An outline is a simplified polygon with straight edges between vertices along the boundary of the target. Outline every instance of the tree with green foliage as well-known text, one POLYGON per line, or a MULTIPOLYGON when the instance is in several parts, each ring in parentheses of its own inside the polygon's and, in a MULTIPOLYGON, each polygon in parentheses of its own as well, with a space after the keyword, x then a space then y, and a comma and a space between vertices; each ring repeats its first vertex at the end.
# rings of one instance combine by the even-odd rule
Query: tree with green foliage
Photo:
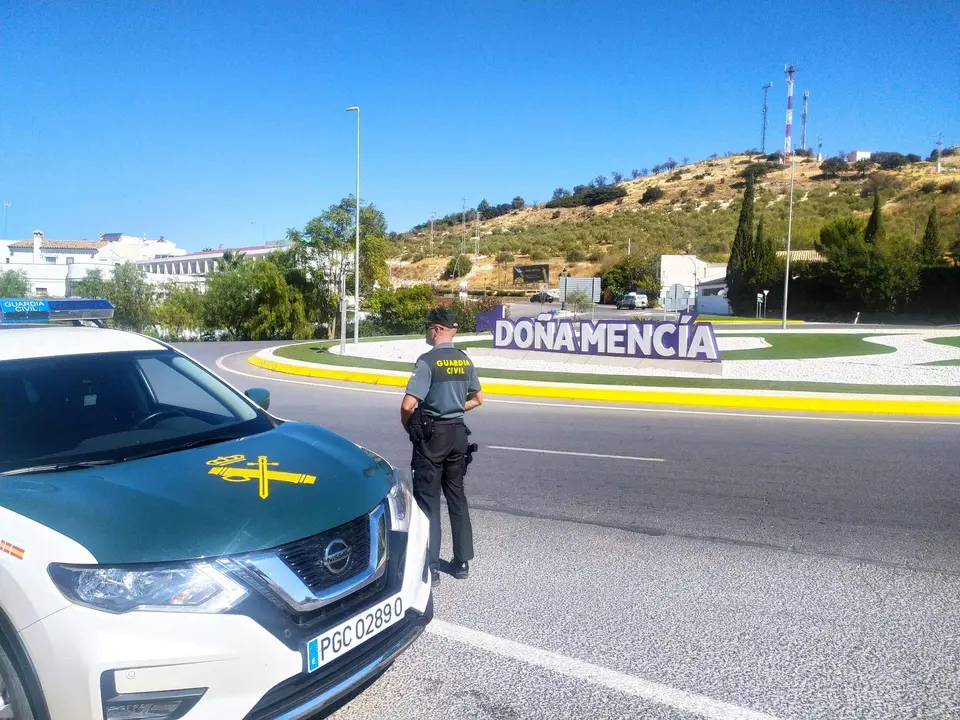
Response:
POLYGON ((640 204, 652 204, 664 196, 665 192, 658 186, 651 186, 645 190, 640 200, 640 204))
POLYGON ((141 332, 155 322, 156 290, 147 279, 145 272, 134 263, 127 262, 114 268, 113 277, 106 284, 106 295, 114 306, 114 324, 120 328, 141 332))
POLYGON ((919 269, 914 248, 905 240, 895 240, 882 248, 865 240, 865 226, 861 218, 845 217, 825 224, 815 248, 825 256, 824 279, 834 296, 851 309, 870 311, 895 311, 898 307, 902 307, 919 286, 919 269))
POLYGON ((468 255, 464 254, 459 254, 451 257, 444 271, 443 276, 444 279, 455 279, 464 277, 469 274, 472 269, 473 265, 472 261, 468 255))
POLYGON ((525 202, 523 198, 517 195, 511 202, 511 207, 515 210, 521 209, 525 207, 525 202))
POLYGON ((748 174, 737 227, 732 245, 726 276, 728 292, 727 298, 735 314, 749 314, 755 298, 753 287, 756 275, 754 241, 754 214, 755 180, 753 175, 748 174))
POLYGON ((860 159, 854 164, 854 168, 860 178, 865 177, 874 163, 868 159, 860 159))
POLYGON ((366 309, 375 317, 374 326, 385 334, 408 334, 422 331, 424 327, 424 320, 435 302, 434 290, 428 284, 419 284, 413 286, 394 289, 381 288, 371 293, 366 309))
POLYGON ((174 341, 182 340, 203 327, 203 308, 204 296, 196 286, 168 283, 162 291, 162 300, 156 310, 156 321, 164 330, 169 338, 174 341))
POLYGON ((0 273, 0 297, 13 298, 22 298, 29 296, 30 286, 29 278, 25 271, 10 269, 0 273))
POLYGON ((835 178, 848 169, 848 163, 841 157, 831 157, 833 158, 828 158, 820 165, 820 169, 824 177, 829 178, 835 178))
POLYGON ((312 335, 312 324, 308 318, 302 296, 287 283, 279 266, 270 259, 244 263, 233 269, 211 274, 208 278, 203 305, 203 326, 212 331, 225 331, 234 340, 252 340, 309 339, 312 335))
POLYGON ((660 284, 658 268, 653 260, 640 254, 632 254, 624 256, 601 271, 601 290, 607 295, 614 298, 627 292, 639 291, 644 292, 650 297, 658 297, 660 293, 660 284))
POLYGON ((764 216, 760 216, 753 245, 754 249, 754 292, 761 292, 765 289, 769 290, 776 281, 778 275, 779 263, 773 237, 766 234, 764 216))
POLYGON ((584 290, 578 290, 573 292, 568 293, 565 298, 565 305, 575 313, 575 316, 585 313, 593 307, 593 301, 591 296, 584 290))
POLYGON ((874 192, 873 208, 865 230, 864 241, 868 244, 877 245, 883 240, 884 232, 882 217, 881 204, 879 190, 874 192))
POLYGON ((73 297, 95 299, 107 298, 108 294, 108 281, 104 279, 100 269, 88 269, 84 277, 79 280, 69 282, 69 295, 73 297))
POLYGON ((477 207, 477 211, 483 218, 489 211, 491 206, 489 202, 485 198, 480 201, 477 207))
POLYGON ((944 264, 944 254, 943 245, 940 238, 939 227, 939 211, 935 204, 931 208, 921 245, 920 252, 920 258, 922 263, 929 266, 936 265, 944 264))
MULTIPOLYGON (((305 269, 310 281, 335 289, 332 307, 326 302, 313 308, 320 316, 309 318, 312 322, 332 325, 336 334, 339 321, 338 313, 340 288, 346 284, 346 294, 352 295, 352 269, 356 230, 355 226, 356 198, 349 196, 308 222, 303 230, 289 229, 286 235, 293 245, 299 265, 305 269), (345 283, 349 276, 351 283, 345 283)), ((385 240, 387 236, 387 224, 384 215, 372 204, 360 204, 360 241, 361 245, 360 272, 361 295, 364 287, 368 289, 385 280, 389 245, 385 240), (366 247, 370 252, 370 258, 365 258, 362 250, 366 247)))
POLYGON ((246 254, 242 252, 238 252, 228 248, 216 262, 217 270, 221 271, 234 269, 247 260, 246 254))
POLYGON ((279 340, 283 339, 302 340, 312 338, 312 328, 306 316, 303 300, 299 294, 287 284, 279 269, 273 262, 261 261, 251 264, 250 278, 252 293, 249 300, 252 311, 246 323, 247 336, 251 340, 279 340))

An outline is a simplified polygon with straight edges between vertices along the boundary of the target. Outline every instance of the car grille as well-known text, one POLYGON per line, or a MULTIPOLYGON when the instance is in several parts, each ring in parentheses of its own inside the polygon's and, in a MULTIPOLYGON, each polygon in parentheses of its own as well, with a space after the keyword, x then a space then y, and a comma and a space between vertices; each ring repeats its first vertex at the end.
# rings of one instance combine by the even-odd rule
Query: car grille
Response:
MULTIPOLYGON (((337 584, 348 580, 366 568, 369 563, 371 542, 369 520, 366 514, 339 526, 317 535, 290 543, 278 549, 277 554, 314 593, 322 592, 337 584), (323 564, 324 551, 329 543, 336 539, 341 539, 352 549, 347 567, 338 574, 331 573, 323 564)), ((381 538, 385 535, 381 527, 381 538)))

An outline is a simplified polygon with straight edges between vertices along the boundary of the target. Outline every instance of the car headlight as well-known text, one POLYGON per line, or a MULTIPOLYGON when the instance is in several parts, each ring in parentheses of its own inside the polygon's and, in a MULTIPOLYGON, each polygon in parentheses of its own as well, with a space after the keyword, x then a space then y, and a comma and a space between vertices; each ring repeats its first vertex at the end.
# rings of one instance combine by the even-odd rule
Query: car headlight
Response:
POLYGON ((388 498, 394 527, 391 529, 402 532, 409 532, 411 517, 414 507, 413 489, 411 480, 407 474, 394 467, 392 477, 391 488, 388 498))
POLYGON ((201 563, 167 567, 141 568, 75 566, 54 564, 49 567, 49 573, 54 583, 66 597, 77 604, 113 613, 124 613, 134 610, 221 613, 235 606, 248 594, 245 588, 209 563, 201 563))

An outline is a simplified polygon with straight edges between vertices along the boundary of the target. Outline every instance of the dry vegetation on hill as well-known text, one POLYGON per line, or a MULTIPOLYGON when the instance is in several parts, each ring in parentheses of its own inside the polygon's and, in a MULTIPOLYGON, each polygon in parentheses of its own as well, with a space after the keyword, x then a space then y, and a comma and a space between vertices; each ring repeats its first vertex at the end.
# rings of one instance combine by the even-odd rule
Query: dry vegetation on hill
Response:
MULTIPOLYGON (((543 204, 511 211, 480 223, 480 255, 466 279, 471 288, 511 287, 513 264, 550 262, 552 284, 564 266, 575 275, 592 274, 625 254, 629 243, 632 252, 650 256, 666 253, 693 252, 708 260, 725 261, 734 235, 742 194, 744 169, 755 163, 765 163, 764 156, 736 154, 709 159, 618 184, 626 196, 594 207, 550 208, 543 204), (650 188, 660 188, 664 196, 650 203, 642 200, 650 188)), ((933 162, 914 163, 895 170, 849 170, 827 179, 814 158, 797 158, 795 184, 792 248, 811 249, 824 222, 851 214, 869 215, 874 187, 880 189, 889 234, 920 242, 931 203, 936 202, 942 215, 941 233, 949 246, 960 240, 960 151, 943 158, 944 173, 937 174, 933 162)), ((435 226, 433 257, 430 253, 430 226, 396 236, 390 266, 395 283, 441 281, 447 262, 461 247, 461 230, 458 224, 435 226)), ((756 212, 765 216, 767 230, 783 248, 786 240, 789 182, 789 168, 766 162, 767 172, 758 178, 756 212)), ((473 253, 475 225, 468 222, 464 252, 473 253)))

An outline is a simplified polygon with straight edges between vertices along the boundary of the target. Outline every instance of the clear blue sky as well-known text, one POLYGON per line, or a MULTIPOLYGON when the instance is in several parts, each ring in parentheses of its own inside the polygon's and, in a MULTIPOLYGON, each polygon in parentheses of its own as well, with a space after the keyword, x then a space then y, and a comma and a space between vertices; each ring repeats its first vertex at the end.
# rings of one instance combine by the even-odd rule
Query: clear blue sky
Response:
POLYGON ((960 2, 723 2, 395 2, 315 0, 304 2, 86 2, 9 0, 0 9, 0 200, 11 202, 7 237, 25 238, 38 228, 51 238, 96 238, 98 231, 165 236, 185 248, 249 245, 280 237, 355 190, 355 115, 343 112, 350 105, 362 106, 362 198, 382 209, 392 230, 403 231, 420 221, 480 202, 548 200, 554 188, 664 162, 759 146, 763 84, 771 80, 768 149, 782 148, 786 97, 783 64, 798 64, 794 143, 799 143, 799 94, 811 91, 808 145, 822 133, 825 153, 856 149, 930 153, 941 131, 947 145, 960 144, 960 2))

